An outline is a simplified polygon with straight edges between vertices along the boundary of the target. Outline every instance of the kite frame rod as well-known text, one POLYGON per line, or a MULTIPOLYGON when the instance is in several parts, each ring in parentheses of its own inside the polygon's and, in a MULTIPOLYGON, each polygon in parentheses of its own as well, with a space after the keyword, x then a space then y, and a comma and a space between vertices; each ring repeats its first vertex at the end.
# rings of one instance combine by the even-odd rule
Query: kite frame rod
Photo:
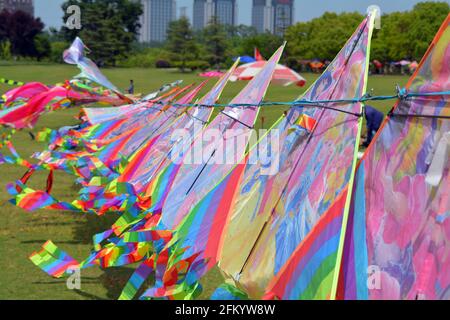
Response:
POLYGON ((252 130, 254 129, 254 127, 250 126, 239 120, 231 116, 225 112, 224 111, 220 111, 220 114, 222 114, 239 123, 248 128, 252 130))
POLYGON ((399 114, 391 113, 387 116, 392 117, 411 118, 419 118, 438 119, 450 119, 450 116, 446 116, 430 115, 424 115, 406 114, 399 114))

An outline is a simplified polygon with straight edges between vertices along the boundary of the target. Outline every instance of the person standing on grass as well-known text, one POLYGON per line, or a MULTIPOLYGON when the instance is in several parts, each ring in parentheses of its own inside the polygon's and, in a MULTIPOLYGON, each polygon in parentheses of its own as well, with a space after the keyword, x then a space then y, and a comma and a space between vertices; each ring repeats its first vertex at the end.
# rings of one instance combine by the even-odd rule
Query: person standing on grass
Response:
POLYGON ((367 124, 367 138, 365 142, 363 144, 364 147, 368 147, 371 143, 374 137, 380 128, 383 122, 384 118, 384 114, 373 107, 366 104, 365 109, 365 116, 367 124))
POLYGON ((130 80, 130 86, 128 90, 129 95, 130 94, 134 94, 135 89, 134 86, 134 80, 130 80))

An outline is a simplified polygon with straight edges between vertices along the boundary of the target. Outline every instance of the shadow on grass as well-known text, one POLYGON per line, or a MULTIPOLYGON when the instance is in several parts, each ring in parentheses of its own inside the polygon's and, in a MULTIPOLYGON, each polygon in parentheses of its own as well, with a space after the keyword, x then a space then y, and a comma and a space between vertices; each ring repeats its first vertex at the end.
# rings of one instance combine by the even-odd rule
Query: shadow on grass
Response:
MULTIPOLYGON (((35 244, 42 245, 48 241, 46 240, 29 240, 27 241, 21 241, 21 244, 35 244)), ((80 241, 59 241, 55 240, 54 242, 59 244, 60 245, 66 244, 67 245, 78 245, 83 243, 80 241)))
POLYGON ((99 296, 88 293, 81 290, 74 290, 75 293, 84 298, 91 300, 108 300, 99 296))
MULTIPOLYGON (((120 267, 118 268, 111 268, 104 270, 104 274, 99 277, 101 283, 107 291, 107 298, 110 299, 117 300, 122 292, 122 291, 136 269, 132 268, 126 267, 120 267)), ((146 280, 144 284, 141 288, 137 293, 135 298, 140 297, 148 288, 154 284, 154 280, 152 276, 146 280)))
MULTIPOLYGON (((118 220, 119 216, 115 214, 107 214, 104 216, 86 215, 84 221, 75 225, 73 229, 73 236, 74 242, 78 242, 84 244, 93 245, 93 236, 109 229, 118 220)), ((119 267, 102 269, 102 275, 95 279, 98 284, 103 286, 106 290, 106 299, 118 299, 123 289, 131 277, 135 270, 136 266, 131 266, 127 267, 119 267)), ((154 283, 154 278, 149 278, 138 292, 137 297, 143 294, 148 287, 154 283)), ((91 294, 84 292, 76 292, 84 297, 89 298, 91 294)), ((97 296, 91 295, 92 299, 97 296)))
POLYGON ((84 221, 76 224, 73 229, 73 237, 74 241, 78 241, 83 244, 93 245, 93 236, 97 234, 105 231, 110 229, 113 224, 118 220, 119 216, 115 214, 108 214, 104 216, 99 217, 91 214, 86 214, 84 221))

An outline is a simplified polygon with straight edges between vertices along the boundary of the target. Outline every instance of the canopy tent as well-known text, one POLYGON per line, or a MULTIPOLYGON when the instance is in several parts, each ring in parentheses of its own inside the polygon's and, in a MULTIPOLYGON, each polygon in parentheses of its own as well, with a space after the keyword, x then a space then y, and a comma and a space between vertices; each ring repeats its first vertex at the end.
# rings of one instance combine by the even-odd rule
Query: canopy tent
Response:
POLYGON ((204 72, 199 74, 200 77, 211 78, 217 77, 219 78, 223 76, 224 74, 223 72, 219 71, 207 71, 209 72, 204 72))
MULTIPOLYGON (((278 64, 276 68, 272 79, 272 83, 279 84, 284 86, 288 86, 292 84, 296 84, 297 86, 302 87, 306 84, 306 80, 295 71, 283 65, 278 64)), ((249 64, 245 64, 236 69, 235 73, 230 79, 230 81, 235 82, 239 80, 244 81, 252 80, 264 67, 266 65, 266 61, 257 61, 249 64)))

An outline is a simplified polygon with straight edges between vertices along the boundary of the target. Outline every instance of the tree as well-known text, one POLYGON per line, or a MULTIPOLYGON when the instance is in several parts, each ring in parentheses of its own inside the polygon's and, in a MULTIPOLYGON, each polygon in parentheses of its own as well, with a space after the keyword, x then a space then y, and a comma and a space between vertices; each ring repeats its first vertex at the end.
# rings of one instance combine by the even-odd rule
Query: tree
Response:
POLYGON ((28 14, 22 11, 17 11, 11 12, 7 10, 3 10, 0 14, 0 43, 2 42, 9 41, 11 45, 11 53, 14 55, 36 57, 38 53, 35 42, 35 37, 41 33, 45 26, 39 18, 35 18, 28 14))
POLYGON ((167 33, 167 48, 171 53, 171 58, 181 70, 183 72, 186 70, 188 62, 196 60, 198 57, 198 48, 195 40, 193 34, 192 28, 188 19, 183 16, 180 20, 172 21, 169 25, 167 33))
POLYGON ((356 13, 345 13, 339 14, 326 12, 323 16, 314 19, 308 22, 299 23, 288 28, 286 31, 285 37, 288 42, 288 46, 287 50, 288 54, 294 56, 305 59, 311 59, 318 58, 322 60, 329 60, 333 59, 359 24, 363 18, 363 15, 356 13))
MULTIPOLYGON (((434 36, 450 10, 450 5, 445 2, 422 2, 414 6, 413 10, 404 12, 395 12, 383 15, 381 30, 375 30, 372 45, 371 58, 383 61, 397 61, 403 59, 414 59, 419 60, 424 54, 434 36)), ((320 17, 307 22, 298 23, 290 27, 286 32, 285 37, 288 42, 287 55, 299 59, 311 59, 318 58, 322 60, 331 60, 337 53, 364 17, 358 13, 326 13, 320 17)))
POLYGON ((10 60, 12 58, 11 53, 11 44, 9 40, 4 40, 6 41, 0 42, 0 59, 6 60, 10 60))
POLYGON ((226 31, 224 26, 218 22, 217 17, 213 17, 210 22, 203 31, 203 44, 205 45, 207 54, 207 59, 210 65, 215 67, 219 69, 221 64, 226 60, 226 52, 228 48, 227 37, 226 31))
POLYGON ((241 38, 246 38, 256 36, 258 33, 255 27, 251 26, 243 25, 242 24, 237 26, 229 25, 225 25, 224 27, 229 37, 243 39, 241 38))
MULTIPOLYGON (((68 0, 62 6, 65 13, 70 5, 78 5, 82 13, 82 30, 73 30, 63 27, 61 31, 66 41, 73 41, 76 36, 82 38, 84 43, 92 50, 92 57, 94 61, 100 65, 115 65, 117 60, 126 56, 131 49, 132 44, 137 38, 138 32, 140 27, 139 18, 142 13, 142 8, 139 2, 128 0, 68 0)), ((67 12, 64 17, 64 22, 68 17, 67 12)))
POLYGON ((63 63, 63 54, 66 49, 70 46, 70 43, 62 41, 55 41, 51 42, 51 48, 50 59, 52 62, 59 63, 63 63))
POLYGON ((263 56, 268 60, 276 50, 283 44, 284 40, 280 37, 267 32, 242 39, 241 43, 239 46, 237 54, 240 56, 245 55, 251 55, 254 53, 254 49, 258 48, 263 56))
POLYGON ((450 5, 446 2, 422 2, 424 3, 419 3, 413 8, 410 18, 412 22, 408 34, 409 39, 413 39, 411 50, 413 58, 420 59, 425 53, 436 33, 450 11, 450 5))
POLYGON ((42 33, 37 35, 34 39, 34 44, 36 48, 36 56, 38 61, 45 57, 49 57, 51 54, 51 44, 49 40, 48 35, 44 33, 42 33))

